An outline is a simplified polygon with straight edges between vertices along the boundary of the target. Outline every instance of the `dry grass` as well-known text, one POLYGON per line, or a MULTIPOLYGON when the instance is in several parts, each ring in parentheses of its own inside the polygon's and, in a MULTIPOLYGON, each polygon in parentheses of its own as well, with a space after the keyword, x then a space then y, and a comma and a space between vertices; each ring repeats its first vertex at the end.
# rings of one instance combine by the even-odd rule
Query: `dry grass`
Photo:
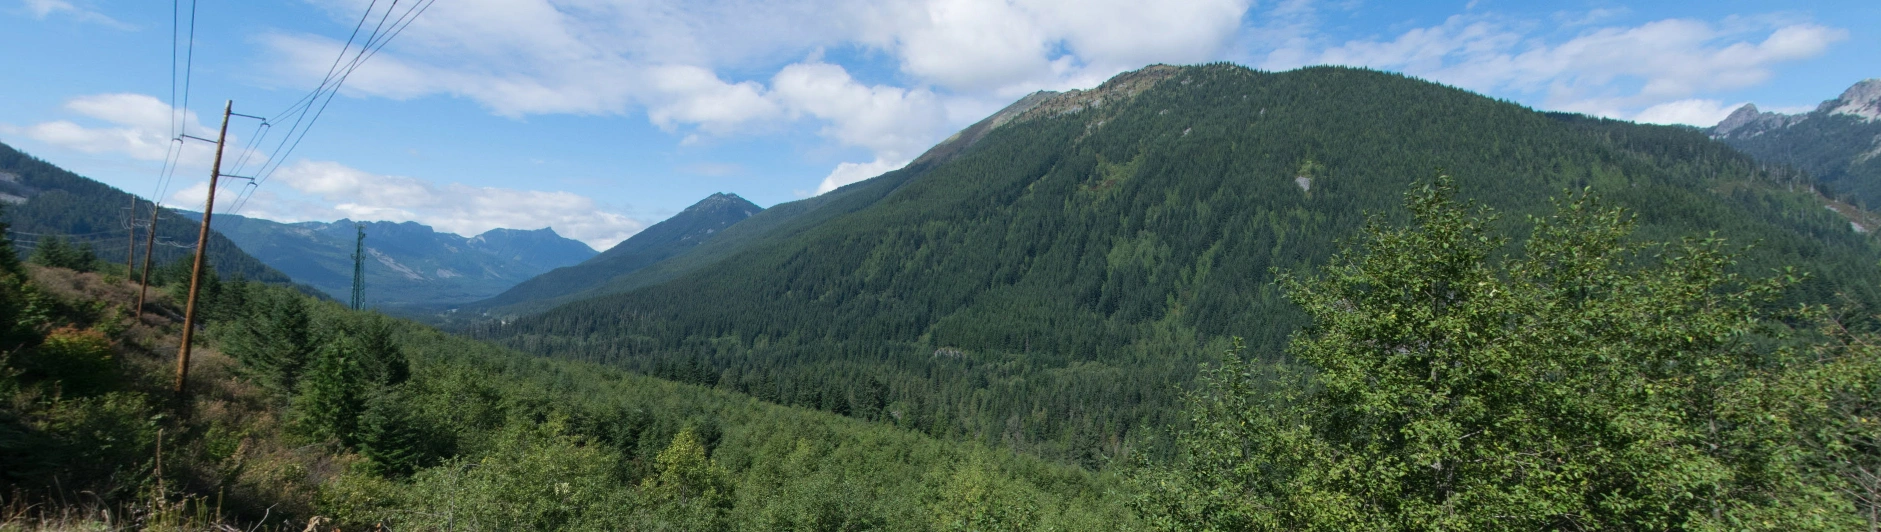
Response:
POLYGON ((261 524, 290 529, 282 518, 302 520, 313 514, 319 484, 357 463, 355 455, 334 455, 326 445, 297 442, 287 436, 282 400, 241 377, 239 363, 216 348, 212 332, 199 330, 191 358, 187 400, 177 402, 171 393, 179 337, 180 307, 166 290, 151 288, 142 320, 132 318, 130 309, 137 295, 137 283, 106 275, 28 265, 28 274, 40 293, 75 307, 100 309, 99 328, 113 331, 115 354, 130 390, 150 396, 163 412, 162 461, 151 465, 162 468, 164 483, 147 488, 140 502, 109 507, 94 495, 65 493, 55 487, 43 493, 0 494, 0 532, 52 530, 262 530, 261 524), (253 524, 236 527, 230 519, 253 524))

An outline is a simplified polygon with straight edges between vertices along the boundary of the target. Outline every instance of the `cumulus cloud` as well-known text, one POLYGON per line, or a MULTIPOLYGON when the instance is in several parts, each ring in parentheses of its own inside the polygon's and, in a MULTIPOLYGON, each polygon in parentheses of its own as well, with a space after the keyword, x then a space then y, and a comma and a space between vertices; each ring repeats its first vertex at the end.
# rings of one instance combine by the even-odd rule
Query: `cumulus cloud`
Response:
MULTIPOLYGON (((469 236, 497 228, 537 229, 549 226, 562 236, 581 241, 597 249, 606 249, 643 229, 646 224, 609 209, 593 199, 568 192, 481 187, 455 183, 441 185, 417 178, 370 173, 334 162, 304 160, 281 168, 269 183, 278 183, 314 201, 272 193, 257 193, 242 208, 241 214, 288 222, 348 218, 358 220, 413 221, 434 227, 438 230, 469 236)), ((207 182, 198 182, 174 194, 169 201, 179 205, 200 205, 206 202, 207 182)), ((230 209, 241 187, 225 183, 217 192, 217 209, 230 209)))
POLYGON ((1720 122, 1732 112, 1743 105, 1743 102, 1727 105, 1718 100, 1708 99, 1684 99, 1651 106, 1634 116, 1633 120, 1637 122, 1659 124, 1681 124, 1705 127, 1715 125, 1720 122))
MULTIPOLYGON (((872 162, 846 163, 830 175, 891 165, 978 118, 949 111, 986 108, 1033 90, 1089 87, 1122 70, 1153 62, 1190 62, 1210 59, 1232 40, 1249 0, 1177 0, 1165 2, 1040 0, 817 0, 785 3, 744 0, 706 3, 659 0, 644 2, 573 2, 542 0, 468 0, 435 7, 346 82, 349 95, 403 99, 442 93, 474 100, 500 116, 521 117, 539 114, 644 115, 651 123, 695 143, 701 134, 719 136, 768 131, 793 119, 823 122, 820 132, 834 144, 870 149, 872 162), (827 47, 850 45, 889 55, 909 77, 903 85, 861 85, 838 67, 815 61, 790 62, 827 47), (726 77, 727 70, 745 73, 746 79, 726 77)), ((307 82, 321 78, 343 43, 307 34, 273 33, 260 39, 291 79, 307 82)), ((368 0, 321 1, 336 17, 357 17, 368 0)))
MULTIPOLYGON (((173 147, 170 106, 152 96, 130 93, 118 93, 82 96, 70 99, 64 105, 66 110, 105 125, 89 126, 68 120, 57 120, 18 128, 18 132, 31 139, 62 148, 93 154, 119 154, 143 161, 164 161, 173 147)), ((213 158, 213 145, 192 141, 183 144, 178 166, 194 169, 207 169, 213 158)), ((183 130, 189 134, 205 138, 213 137, 216 133, 203 125, 195 113, 179 113, 177 117, 183 130)))

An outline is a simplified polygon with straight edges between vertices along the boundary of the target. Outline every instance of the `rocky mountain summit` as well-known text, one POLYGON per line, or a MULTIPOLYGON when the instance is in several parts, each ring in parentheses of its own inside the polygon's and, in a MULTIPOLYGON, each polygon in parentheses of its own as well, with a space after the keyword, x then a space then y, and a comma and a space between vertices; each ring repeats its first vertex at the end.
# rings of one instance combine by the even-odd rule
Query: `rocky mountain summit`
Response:
POLYGON ((1746 104, 1706 132, 1712 137, 1749 154, 1764 163, 1802 170, 1818 183, 1825 194, 1872 210, 1881 206, 1881 77, 1857 82, 1836 98, 1822 102, 1814 111, 1795 114, 1764 112, 1752 104, 1746 104))

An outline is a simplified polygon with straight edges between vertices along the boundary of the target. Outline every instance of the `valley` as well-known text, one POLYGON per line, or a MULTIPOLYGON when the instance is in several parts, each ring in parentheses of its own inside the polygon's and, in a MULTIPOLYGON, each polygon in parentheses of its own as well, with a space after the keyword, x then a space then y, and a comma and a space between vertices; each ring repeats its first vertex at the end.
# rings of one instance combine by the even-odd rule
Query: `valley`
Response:
MULTIPOLYGON (((581 195, 290 167, 259 208, 390 213, 389 220, 281 221, 217 209, 210 225, 171 194, 164 206, 0 144, 0 530, 134 529, 221 530, 1876 530, 1881 516, 1881 330, 1881 80, 1866 79, 1810 111, 1778 114, 1745 103, 1706 128, 1552 110, 1396 71, 1344 65, 1269 69, 1210 62, 1146 65, 1078 83, 1004 85, 980 101, 946 100, 953 135, 888 139, 833 127, 817 132, 880 148, 875 164, 842 163, 812 193, 730 192, 742 165, 695 163, 657 175, 675 190, 716 190, 682 208, 600 203, 581 195), (404 188, 352 197, 374 179, 404 188), (646 224, 618 213, 672 213, 646 224)), ((707 103, 637 103, 662 135, 684 138, 668 159, 721 149, 768 149, 731 136, 733 109, 778 120, 836 120, 802 91, 848 85, 813 77, 854 50, 820 49, 767 82, 732 82, 707 103)), ((877 87, 841 94, 875 109, 959 95, 877 87)), ((586 188, 566 161, 540 158, 526 186, 586 188)), ((436 162, 407 147, 395 167, 434 165, 470 172, 490 159, 436 162)), ((631 190, 615 196, 667 206, 674 191, 631 190)), ((532 114, 483 103, 518 129, 532 114)), ((580 108, 581 120, 615 120, 628 111, 580 108)), ((372 85, 351 98, 417 97, 372 85)), ((368 84, 424 77, 370 70, 368 84)), ((665 87, 710 78, 679 68, 665 87)), ((0 135, 44 135, 1 122, 0 135)))

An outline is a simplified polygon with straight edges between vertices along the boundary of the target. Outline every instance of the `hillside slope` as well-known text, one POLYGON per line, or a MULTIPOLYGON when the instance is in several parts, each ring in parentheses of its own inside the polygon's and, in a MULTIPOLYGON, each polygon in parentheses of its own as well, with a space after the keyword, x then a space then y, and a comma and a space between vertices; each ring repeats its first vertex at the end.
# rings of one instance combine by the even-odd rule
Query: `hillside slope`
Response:
POLYGON ((1877 300, 1876 247, 1808 195, 1779 189, 1755 161, 1692 130, 1542 113, 1460 90, 1382 72, 1324 67, 1269 74, 1229 64, 1189 67, 1157 66, 1119 76, 1097 89, 1051 95, 989 129, 970 147, 850 186, 846 192, 770 209, 798 213, 775 229, 659 282, 476 331, 524 351, 616 364, 642 372, 739 390, 765 399, 895 422, 937 434, 964 435, 1094 464, 1121 452, 1142 429, 1172 423, 1174 391, 1234 336, 1246 337, 1252 352, 1273 357, 1303 319, 1273 285, 1274 271, 1303 270, 1324 262, 1338 240, 1354 234, 1370 213, 1401 218, 1400 194, 1441 171, 1455 175, 1463 194, 1506 213, 1502 223, 1520 226, 1525 215, 1546 212, 1550 198, 1586 187, 1639 216, 1641 237, 1664 240, 1715 232, 1737 244, 1756 244, 1739 266, 1751 274, 1790 264, 1815 274, 1790 301, 1827 301, 1840 291, 1869 304, 1877 300))
MULTIPOLYGON (((430 227, 413 222, 364 222, 366 237, 366 305, 391 309, 413 306, 433 307, 478 300, 498 293, 548 270, 580 262, 596 254, 586 244, 559 236, 550 229, 529 230, 495 229, 473 237, 437 232, 430 227)), ((213 227, 265 263, 342 301, 350 300, 356 232, 353 221, 284 223, 225 214, 214 217, 213 227)), ((185 213, 198 221, 200 213, 185 213)))
POLYGON ((614 279, 632 273, 655 263, 686 252, 716 237, 719 233, 764 210, 735 194, 717 193, 698 202, 672 217, 645 229, 611 248, 577 264, 556 268, 529 279, 489 298, 462 306, 459 311, 477 314, 509 316, 545 310, 589 294, 590 290, 600 289, 614 279))
POLYGON ((169 317, 179 312, 168 290, 160 290, 140 322, 120 307, 136 286, 98 274, 0 262, 0 521, 7 530, 163 529, 168 530, 437 530, 921 530, 990 529, 1127 530, 1137 528, 1115 474, 1094 473, 984 446, 939 440, 893 427, 760 402, 736 393, 645 377, 582 363, 546 360, 257 283, 230 282, 204 301, 207 328, 193 359, 188 394, 177 400, 170 389, 178 327, 169 317))
MULTIPOLYGON (((91 245, 99 257, 107 263, 124 264, 128 236, 124 223, 132 195, 99 182, 77 175, 0 143, 0 205, 1 221, 10 224, 16 241, 23 250, 41 235, 54 235, 91 245)), ((219 274, 272 283, 289 283, 288 276, 251 256, 219 232, 212 232, 208 243, 210 264, 219 274)), ((159 217, 157 225, 158 244, 153 260, 156 265, 167 264, 191 254, 199 233, 200 220, 166 209, 159 217)), ((148 223, 149 202, 140 202, 141 223, 148 223)), ((142 259, 144 240, 140 229, 138 241, 138 259, 142 259)))

